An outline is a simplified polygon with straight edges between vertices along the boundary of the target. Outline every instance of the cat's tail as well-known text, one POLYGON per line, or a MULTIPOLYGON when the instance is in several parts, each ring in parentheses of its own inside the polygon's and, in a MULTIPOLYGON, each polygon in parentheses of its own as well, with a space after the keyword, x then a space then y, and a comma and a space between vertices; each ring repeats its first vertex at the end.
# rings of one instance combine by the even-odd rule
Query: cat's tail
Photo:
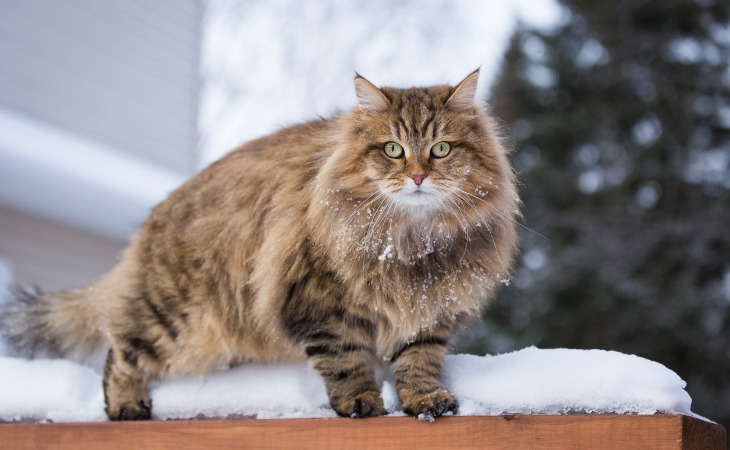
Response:
POLYGON ((65 357, 81 360, 89 356, 103 345, 103 337, 99 327, 100 322, 95 311, 94 287, 82 289, 64 292, 42 293, 38 289, 32 290, 18 288, 14 289, 11 298, 0 306, 0 331, 9 345, 18 355, 28 357, 65 357))

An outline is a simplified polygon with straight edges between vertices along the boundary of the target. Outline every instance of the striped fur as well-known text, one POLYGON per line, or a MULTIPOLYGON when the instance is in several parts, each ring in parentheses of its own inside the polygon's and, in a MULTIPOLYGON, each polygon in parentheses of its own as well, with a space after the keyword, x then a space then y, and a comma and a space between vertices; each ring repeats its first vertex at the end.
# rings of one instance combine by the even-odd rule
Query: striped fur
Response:
POLYGON ((516 245, 515 222, 519 213, 512 172, 490 117, 473 99, 477 77, 475 72, 458 85, 408 89, 376 88, 361 77, 355 80, 359 106, 340 115, 295 126, 245 144, 204 170, 157 205, 121 257, 119 265, 93 285, 72 292, 21 294, 2 311, 2 330, 19 351, 81 356, 99 345, 110 348, 103 376, 108 417, 121 420, 150 418, 153 412, 146 385, 176 374, 199 374, 245 362, 307 360, 323 376, 333 409, 342 416, 363 417, 385 414, 373 369, 385 361, 392 364, 404 410, 413 415, 437 416, 458 409, 457 400, 439 384, 443 358, 455 333, 484 307, 510 272, 516 245), (424 207, 400 199, 415 172, 437 193, 424 207), (445 158, 432 158, 430 148, 437 141, 451 142, 452 152, 445 158), (405 155, 396 159, 387 157, 382 149, 389 140, 401 143, 405 155))

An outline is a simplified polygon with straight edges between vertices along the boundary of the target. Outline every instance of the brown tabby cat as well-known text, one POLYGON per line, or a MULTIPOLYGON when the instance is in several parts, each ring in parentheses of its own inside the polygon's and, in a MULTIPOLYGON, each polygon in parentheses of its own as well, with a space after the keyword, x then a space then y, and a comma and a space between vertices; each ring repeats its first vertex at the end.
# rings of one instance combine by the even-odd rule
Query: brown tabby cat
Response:
POLYGON ((341 416, 364 417, 386 414, 374 374, 375 365, 385 360, 392 365, 404 412, 434 417, 457 410, 457 399, 439 384, 444 355, 456 330, 466 325, 493 296, 511 268, 516 246, 517 199, 511 170, 492 121, 475 99, 478 70, 454 87, 444 85, 412 89, 377 88, 359 75, 355 80, 357 107, 341 115, 294 126, 245 144, 201 172, 156 206, 114 269, 97 282, 79 290, 48 294, 20 292, 1 314, 4 333, 19 351, 81 357, 101 345, 110 345, 103 376, 106 411, 111 420, 147 419, 152 415, 147 383, 177 374, 198 374, 244 362, 307 359, 324 379, 332 408, 341 416))

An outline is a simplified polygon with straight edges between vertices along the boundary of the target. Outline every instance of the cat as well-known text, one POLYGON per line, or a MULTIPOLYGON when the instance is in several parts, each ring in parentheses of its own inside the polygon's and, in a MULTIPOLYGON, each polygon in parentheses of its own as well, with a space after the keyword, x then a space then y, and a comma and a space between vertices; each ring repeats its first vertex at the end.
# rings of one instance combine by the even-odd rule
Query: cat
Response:
POLYGON ((373 369, 384 362, 392 368, 403 411, 413 416, 432 417, 458 412, 458 401, 440 382, 445 354, 456 333, 477 317, 510 272, 517 246, 516 224, 520 213, 513 172, 494 121, 476 97, 478 69, 458 84, 404 89, 377 87, 358 74, 354 81, 357 106, 333 117, 296 125, 246 143, 200 172, 156 206, 123 253, 118 265, 92 285, 68 292, 46 293, 19 290, 0 314, 4 335, 19 353, 82 357, 100 347, 109 349, 103 372, 105 411, 111 420, 150 419, 153 412, 147 384, 180 374, 198 374, 249 362, 307 360, 324 380, 331 408, 343 417, 368 417, 386 414, 373 369))

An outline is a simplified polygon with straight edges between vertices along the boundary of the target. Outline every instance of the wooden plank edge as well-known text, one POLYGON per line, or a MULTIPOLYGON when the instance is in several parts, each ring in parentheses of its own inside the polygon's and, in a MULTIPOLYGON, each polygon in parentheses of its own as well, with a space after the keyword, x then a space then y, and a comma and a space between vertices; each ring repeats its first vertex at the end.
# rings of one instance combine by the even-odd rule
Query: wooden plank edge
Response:
POLYGON ((701 420, 686 416, 682 416, 683 450, 720 449, 726 449, 726 430, 723 426, 706 422, 701 420), (710 426, 704 425, 709 424, 710 426))
POLYGON ((43 448, 58 449, 109 449, 134 447, 147 449, 262 448, 297 448, 336 449, 354 447, 365 448, 416 448, 420 450, 435 448, 503 449, 538 448, 580 449, 589 448, 614 449, 725 449, 725 428, 720 425, 681 415, 505 415, 501 416, 463 416, 438 418, 434 423, 422 422, 409 417, 390 417, 366 419, 269 419, 213 420, 32 424, 0 424, 0 447, 7 449, 43 448))

